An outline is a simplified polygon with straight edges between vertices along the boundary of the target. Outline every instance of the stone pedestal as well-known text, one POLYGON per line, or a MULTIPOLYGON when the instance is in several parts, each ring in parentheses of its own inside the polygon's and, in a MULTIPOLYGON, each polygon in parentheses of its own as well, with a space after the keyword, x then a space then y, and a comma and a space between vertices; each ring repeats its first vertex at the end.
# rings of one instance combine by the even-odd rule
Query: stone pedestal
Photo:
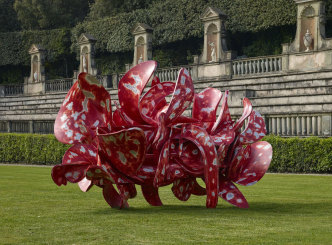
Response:
POLYGON ((94 47, 96 40, 93 36, 89 35, 90 34, 82 33, 78 40, 78 44, 80 48, 80 60, 79 73, 84 72, 88 73, 95 76, 98 74, 95 64, 94 55, 94 47))
POLYGON ((201 63, 208 63, 219 62, 225 60, 225 51, 227 51, 226 38, 226 33, 224 23, 227 17, 221 10, 212 7, 208 7, 201 16, 201 20, 203 21, 204 25, 204 42, 203 53, 200 59, 201 63))
POLYGON ((133 28, 132 33, 134 36, 134 40, 135 44, 134 49, 134 53, 133 66, 145 61, 153 59, 152 58, 152 36, 153 28, 146 24, 140 23, 139 23, 133 28))

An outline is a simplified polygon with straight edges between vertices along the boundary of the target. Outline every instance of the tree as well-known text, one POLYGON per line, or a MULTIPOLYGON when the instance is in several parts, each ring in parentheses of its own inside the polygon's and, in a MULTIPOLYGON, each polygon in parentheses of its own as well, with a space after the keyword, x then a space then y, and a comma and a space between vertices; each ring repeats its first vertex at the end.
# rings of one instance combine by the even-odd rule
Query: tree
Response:
POLYGON ((95 2, 91 5, 90 10, 90 12, 88 18, 91 20, 95 20, 106 17, 114 16, 119 13, 127 12, 131 12, 136 9, 148 8, 147 7, 154 1, 152 0, 95 0, 95 2))
POLYGON ((23 29, 29 30, 42 29, 53 29, 63 27, 71 27, 80 21, 84 19, 89 9, 89 4, 91 0, 25 0, 15 0, 14 4, 14 8, 17 14, 18 19, 21 23, 23 29))
POLYGON ((14 12, 13 4, 14 4, 13 0, 0 0, 0 32, 4 32, 15 31, 19 29, 19 23, 17 20, 17 16, 15 10, 14 12))

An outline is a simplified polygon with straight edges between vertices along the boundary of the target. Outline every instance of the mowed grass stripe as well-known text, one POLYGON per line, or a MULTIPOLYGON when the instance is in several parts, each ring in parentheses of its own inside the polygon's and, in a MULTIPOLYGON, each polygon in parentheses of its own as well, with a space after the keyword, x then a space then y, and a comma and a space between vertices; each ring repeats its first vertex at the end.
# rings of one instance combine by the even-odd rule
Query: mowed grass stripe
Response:
POLYGON ((280 175, 268 174, 256 185, 249 187, 239 187, 249 202, 250 208, 246 210, 239 209, 228 204, 220 199, 217 209, 205 209, 205 197, 192 196, 187 202, 181 202, 174 197, 169 187, 160 188, 160 194, 164 207, 152 207, 144 201, 138 185, 138 197, 129 201, 130 208, 126 210, 111 209, 104 200, 100 188, 94 187, 87 193, 81 192, 75 183, 60 187, 54 184, 50 176, 51 168, 40 168, 20 166, 0 166, 0 244, 332 244, 332 176, 280 175))

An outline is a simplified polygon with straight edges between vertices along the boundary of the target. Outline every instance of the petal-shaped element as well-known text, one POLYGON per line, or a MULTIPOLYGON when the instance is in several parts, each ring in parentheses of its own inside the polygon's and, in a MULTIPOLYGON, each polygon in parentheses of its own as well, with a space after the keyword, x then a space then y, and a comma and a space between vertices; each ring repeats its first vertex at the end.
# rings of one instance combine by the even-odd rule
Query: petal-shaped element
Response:
POLYGON ((88 128, 105 127, 111 125, 112 117, 111 101, 109 93, 105 89, 99 82, 97 79, 92 76, 85 73, 81 73, 78 78, 78 80, 69 91, 61 107, 56 119, 54 127, 54 134, 59 141, 66 144, 73 144, 81 142, 92 142, 92 135, 88 128))
POLYGON ((121 118, 124 123, 124 124, 118 126, 133 126, 137 124, 136 122, 129 117, 128 117, 124 111, 120 106, 116 100, 114 103, 117 109, 115 109, 119 112, 117 112, 121 118))
POLYGON ((191 180, 193 181, 193 185, 192 194, 197 196, 201 196, 206 195, 206 189, 202 187, 197 183, 196 179, 191 180))
POLYGON ((243 113, 240 119, 235 123, 234 127, 234 131, 237 132, 243 126, 245 119, 247 119, 250 115, 252 111, 252 105, 249 99, 248 98, 244 98, 243 101, 243 106, 244 108, 243 113))
POLYGON ((174 91, 175 85, 173 82, 163 82, 165 83, 160 83, 152 87, 142 98, 139 103, 139 109, 141 116, 145 122, 146 122, 153 125, 157 125, 157 118, 155 118, 159 110, 161 110, 166 104, 166 99, 164 99, 174 91))
POLYGON ((126 200, 131 199, 137 196, 137 191, 134 184, 118 184, 117 187, 119 191, 121 196, 126 200))
POLYGON ((146 85, 150 79, 154 72, 157 66, 157 62, 153 61, 149 61, 138 64, 127 72, 119 82, 118 89, 118 96, 121 107, 125 113, 129 117, 133 120, 138 123, 144 123, 139 112, 139 108, 138 108, 140 96, 146 85))
POLYGON ((218 200, 218 188, 219 168, 217 160, 217 153, 213 141, 210 137, 206 130, 202 128, 195 125, 187 125, 185 131, 182 136, 182 137, 186 138, 196 144, 202 155, 204 163, 204 177, 206 185, 207 195, 207 200, 206 205, 208 208, 212 208, 216 207, 218 200))
POLYGON ((86 178, 89 180, 94 181, 98 181, 102 187, 105 181, 107 182, 116 183, 117 181, 107 170, 105 166, 100 166, 92 165, 94 166, 89 166, 89 167, 86 172, 86 178))
POLYGON ((90 164, 68 164, 64 165, 60 164, 59 165, 55 165, 52 169, 51 175, 53 180, 58 186, 65 185, 66 185, 68 181, 72 183, 76 183, 82 180, 85 176, 86 170, 88 169, 89 165, 90 164))
POLYGON ((127 126, 128 125, 126 121, 124 120, 122 114, 121 116, 121 112, 120 109, 116 109, 113 114, 113 122, 114 126, 119 127, 123 126, 127 126))
POLYGON ((170 132, 170 128, 166 126, 165 117, 165 113, 161 113, 159 117, 158 126, 158 130, 156 134, 155 138, 153 142, 153 146, 156 151, 159 151, 167 140, 168 140, 170 132))
POLYGON ((226 179, 226 178, 221 177, 220 179, 219 186, 219 196, 229 203, 240 208, 249 208, 248 202, 247 201, 243 195, 239 190, 231 181, 226 179))
POLYGON ((78 185, 80 189, 84 192, 87 192, 93 185, 92 181, 85 178, 85 177, 80 181, 79 180, 78 185))
POLYGON ((62 164, 83 164, 96 165, 97 163, 97 149, 93 145, 85 144, 76 144, 68 149, 65 154, 62 161, 62 164))
POLYGON ((162 206, 162 202, 161 201, 158 192, 158 188, 156 188, 151 185, 142 185, 141 187, 143 195, 145 199, 150 205, 155 206, 162 206))
POLYGON ((151 85, 152 87, 156 85, 161 83, 159 78, 160 77, 156 76, 152 79, 151 85))
POLYGON ((108 134, 104 134, 98 135, 99 145, 99 152, 108 158, 111 165, 121 172, 127 175, 135 175, 137 171, 142 164, 144 160, 146 149, 146 141, 144 133, 142 129, 138 128, 131 128, 108 134))
POLYGON ((190 105, 193 99, 194 95, 194 88, 193 83, 188 70, 187 70, 183 68, 179 71, 179 73, 175 89, 165 116, 166 124, 168 124, 171 122, 183 113, 190 105))
POLYGON ((257 142, 249 146, 251 149, 250 153, 250 157, 247 159, 242 168, 239 169, 237 175, 231 180, 239 184, 249 186, 254 184, 258 182, 264 175, 268 169, 272 158, 272 146, 268 142, 263 141, 257 142))
POLYGON ((225 94, 223 97, 221 110, 217 120, 213 126, 211 130, 211 135, 215 135, 225 127, 225 125, 231 124, 233 123, 229 110, 227 101, 228 99, 229 91, 227 90, 226 89, 225 94))
POLYGON ((244 147, 240 146, 242 147, 237 147, 235 151, 234 156, 231 162, 227 173, 226 176, 228 179, 234 182, 238 179, 241 172, 244 168, 248 159, 249 159, 251 152, 251 148, 250 146, 244 147))
POLYGON ((250 113, 249 121, 245 129, 239 136, 239 140, 240 144, 251 144, 258 141, 263 138, 266 134, 266 128, 264 120, 260 113, 254 110, 253 110, 251 114, 250 113))
POLYGON ((192 175, 197 176, 204 174, 204 161, 201 154, 199 149, 198 148, 193 142, 189 141, 188 141, 184 143, 183 152, 180 158, 181 160, 179 163, 186 171, 192 175))
POLYGON ((188 177, 188 176, 178 164, 170 164, 167 170, 167 181, 169 181, 165 184, 169 184, 169 182, 173 182, 177 179, 184 178, 188 177))
POLYGON ((113 208, 120 208, 120 209, 124 208, 128 208, 129 206, 125 198, 124 198, 120 195, 119 194, 110 182, 106 182, 103 187, 103 195, 106 202, 113 208))
POLYGON ((218 90, 214 88, 207 88, 198 94, 195 94, 192 112, 192 117, 201 121, 202 121, 201 126, 205 128, 209 133, 216 120, 216 114, 218 107, 220 101, 222 97, 222 93, 218 90))
POLYGON ((216 134, 211 136, 215 144, 218 146, 222 144, 229 145, 234 141, 235 137, 235 132, 233 127, 233 123, 232 122, 230 123, 224 123, 221 125, 225 126, 216 134))
POLYGON ((172 189, 173 194, 180 200, 182 201, 186 201, 190 198, 192 191, 193 187, 193 183, 192 179, 188 178, 186 179, 179 179, 175 181, 174 181, 172 189))
POLYGON ((155 175, 153 184, 155 187, 159 187, 163 185, 165 183, 166 175, 168 169, 169 161, 169 156, 170 150, 169 152, 170 144, 170 140, 168 140, 164 145, 160 153, 158 164, 155 175))

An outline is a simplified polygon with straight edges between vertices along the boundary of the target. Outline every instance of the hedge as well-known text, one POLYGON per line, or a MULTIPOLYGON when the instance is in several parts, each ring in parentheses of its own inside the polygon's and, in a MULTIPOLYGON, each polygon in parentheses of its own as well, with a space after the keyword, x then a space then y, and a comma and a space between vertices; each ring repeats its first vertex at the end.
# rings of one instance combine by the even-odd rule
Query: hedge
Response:
POLYGON ((69 147, 68 145, 65 145, 57 141, 54 135, 21 134, 7 133, 2 133, 0 136, 0 162, 7 163, 19 163, 30 164, 51 165, 61 163, 62 157, 65 152, 69 147))
MULTIPOLYGON (((320 138, 316 137, 304 138, 283 138, 276 136, 266 136, 264 139, 272 144, 273 150, 273 158, 269 170, 271 172, 304 173, 332 173, 332 138, 320 138)), ((34 164, 51 165, 60 163, 65 151, 70 147, 57 141, 53 135, 20 134, 6 133, 0 134, 0 162, 7 163, 17 163, 34 164)))

